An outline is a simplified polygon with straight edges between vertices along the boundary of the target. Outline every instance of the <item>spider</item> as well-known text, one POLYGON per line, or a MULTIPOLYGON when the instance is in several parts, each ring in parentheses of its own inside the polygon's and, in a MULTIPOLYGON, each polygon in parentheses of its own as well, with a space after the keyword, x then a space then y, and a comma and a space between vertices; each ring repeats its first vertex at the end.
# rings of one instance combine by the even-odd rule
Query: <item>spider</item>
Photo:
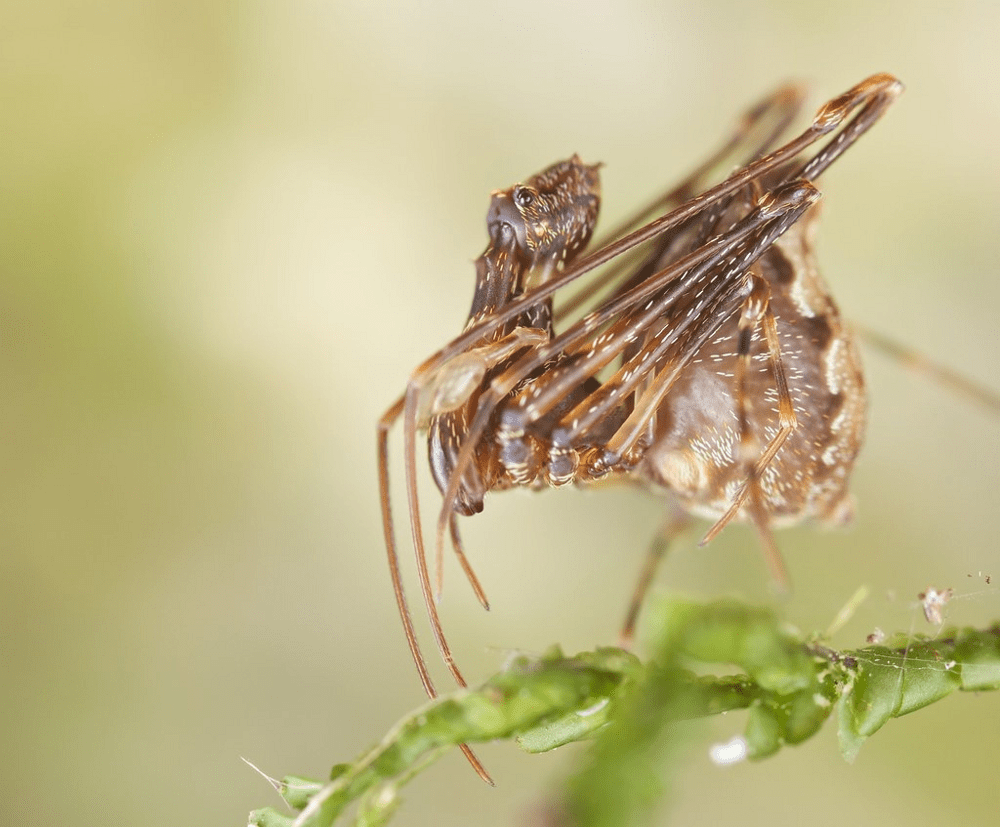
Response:
MULTIPOLYGON (((703 543, 735 519, 754 524, 776 583, 787 581, 770 529, 809 520, 839 523, 850 517, 849 476, 863 439, 866 408, 863 376, 852 331, 842 320, 812 256, 819 176, 877 121, 904 88, 893 76, 877 73, 822 106, 804 132, 774 149, 801 104, 798 89, 781 88, 749 110, 730 139, 675 189, 611 235, 614 240, 583 256, 595 228, 600 200, 599 165, 586 165, 575 155, 510 188, 493 192, 487 218, 489 244, 477 261, 473 302, 464 331, 414 370, 404 393, 382 416, 377 428, 380 495, 387 552, 395 596, 411 653, 428 696, 438 695, 418 643, 402 583, 390 498, 388 434, 402 417, 408 514, 422 596, 438 649, 456 683, 466 685, 441 628, 421 524, 417 480, 417 432, 426 431, 430 469, 443 498, 436 527, 438 592, 447 537, 481 604, 489 602, 462 549, 456 518, 481 512, 487 492, 522 486, 541 488, 627 477, 671 493, 684 512, 715 520, 703 543), (603 270, 555 315, 552 297, 602 266, 603 270), (741 152, 743 165, 717 185, 706 186, 713 171, 741 152), (633 230, 657 209, 666 213, 633 230)), ((622 632, 628 640, 655 563, 645 567, 622 632)), ((485 781, 491 779, 467 745, 462 750, 485 781)))

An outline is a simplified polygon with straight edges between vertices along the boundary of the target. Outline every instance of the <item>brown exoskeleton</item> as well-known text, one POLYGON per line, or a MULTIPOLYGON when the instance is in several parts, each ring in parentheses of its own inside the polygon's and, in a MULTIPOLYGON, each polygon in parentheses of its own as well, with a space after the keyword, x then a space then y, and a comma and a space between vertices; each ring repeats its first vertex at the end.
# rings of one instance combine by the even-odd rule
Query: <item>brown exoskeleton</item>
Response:
MULTIPOLYGON (((387 432, 402 415, 410 528, 423 598, 439 650, 456 682, 465 686, 440 627, 417 503, 417 432, 427 430, 431 471, 444 498, 437 525, 438 568, 446 534, 484 607, 487 600, 461 549, 456 517, 481 512, 486 492, 518 486, 546 487, 628 476, 670 492, 687 512, 715 520, 706 541, 733 519, 751 521, 760 536, 776 580, 786 577, 771 536, 772 526, 815 520, 841 522, 851 513, 847 482, 862 440, 865 416, 864 383, 855 347, 811 255, 818 177, 881 116, 903 88, 895 78, 880 73, 824 105, 804 132, 776 150, 770 149, 799 106, 797 92, 784 88, 750 111, 732 141, 658 204, 667 213, 582 258, 596 222, 599 200, 598 166, 584 165, 576 155, 507 190, 494 192, 488 215, 489 246, 476 262, 477 278, 472 309, 464 332, 414 370, 404 395, 383 415, 378 428, 379 475, 385 538, 396 598, 413 658, 428 696, 437 694, 421 654, 402 585, 389 494, 387 432), (581 298, 591 309, 554 330, 553 294, 610 261, 610 266, 581 298), (705 178, 735 150, 747 152, 750 160, 721 183, 705 190, 705 178), (827 135, 829 139, 808 158, 804 151, 827 135)), ((629 635, 647 572, 625 625, 629 635)), ((490 779, 467 746, 465 753, 486 781, 490 779)))

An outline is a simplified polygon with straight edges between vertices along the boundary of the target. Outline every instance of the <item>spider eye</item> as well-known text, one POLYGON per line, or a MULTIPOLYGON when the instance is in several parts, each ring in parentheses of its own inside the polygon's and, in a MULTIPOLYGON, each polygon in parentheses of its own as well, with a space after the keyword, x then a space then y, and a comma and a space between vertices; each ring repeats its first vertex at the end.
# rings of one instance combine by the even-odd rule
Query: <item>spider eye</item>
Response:
POLYGON ((528 207, 534 202, 535 196, 533 192, 529 188, 518 186, 513 193, 513 199, 516 205, 521 208, 524 209, 528 207))

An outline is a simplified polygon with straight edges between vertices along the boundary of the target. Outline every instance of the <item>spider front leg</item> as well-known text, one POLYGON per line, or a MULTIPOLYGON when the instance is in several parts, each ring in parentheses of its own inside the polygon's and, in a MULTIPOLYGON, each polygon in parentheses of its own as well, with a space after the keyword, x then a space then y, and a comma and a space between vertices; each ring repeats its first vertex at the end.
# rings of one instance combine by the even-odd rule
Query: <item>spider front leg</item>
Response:
MULTIPOLYGON (((389 495, 388 452, 388 434, 392 426, 404 412, 406 396, 399 398, 380 418, 377 428, 377 458, 382 519, 391 579, 406 639, 422 685, 429 698, 437 697, 437 693, 419 646, 402 583, 389 495)), ((491 786, 495 786, 493 780, 477 756, 467 744, 460 744, 459 748, 473 769, 482 780, 491 786)))

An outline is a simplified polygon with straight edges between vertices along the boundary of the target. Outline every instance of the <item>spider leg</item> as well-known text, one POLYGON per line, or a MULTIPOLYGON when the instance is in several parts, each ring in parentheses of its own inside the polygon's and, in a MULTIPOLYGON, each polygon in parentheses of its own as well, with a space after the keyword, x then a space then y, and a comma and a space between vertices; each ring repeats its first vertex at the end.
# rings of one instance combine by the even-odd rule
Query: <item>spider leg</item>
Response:
POLYGON ((752 291, 745 304, 739 321, 738 357, 736 369, 737 403, 740 440, 738 461, 747 468, 747 479, 733 500, 725 514, 713 525, 699 545, 703 545, 713 539, 737 514, 749 496, 750 500, 749 514, 760 538, 774 580, 781 590, 787 590, 788 576, 779 552, 771 534, 766 509, 763 504, 760 481, 767 467, 796 426, 797 422, 781 357, 780 346, 775 319, 770 306, 770 288, 766 280, 756 273, 751 273, 752 291), (750 396, 746 390, 747 374, 750 368, 752 335, 754 329, 759 326, 767 343, 768 360, 778 397, 778 428, 758 458, 760 448, 749 427, 750 396))
MULTIPOLYGON (((413 536, 420 585, 431 626, 441 657, 457 684, 464 688, 468 684, 459 670, 446 640, 437 610, 431 594, 431 588, 423 545, 417 497, 415 454, 416 418, 419 395, 416 388, 411 385, 407 392, 404 403, 404 453, 406 468, 408 502, 410 510, 411 531, 413 536)), ((476 754, 465 743, 458 745, 469 763, 482 780, 491 786, 496 785, 476 754)), ((424 673, 421 677, 430 698, 437 697, 424 665, 424 673)), ((415 659, 421 656, 414 637, 410 647, 415 659)), ((406 601, 400 583, 394 579, 394 587, 398 588, 397 598, 406 601)), ((398 560, 392 560, 396 567, 396 578, 398 578, 398 560)), ((414 633, 411 625, 407 635, 414 633)))
MULTIPOLYGON (((801 104, 802 91, 794 86, 783 87, 761 101, 749 110, 729 140, 683 181, 667 193, 637 212, 618 227, 616 233, 634 226, 657 209, 677 204, 698 193, 705 186, 704 182, 728 156, 741 149, 743 143, 750 143, 752 149, 745 170, 760 168, 760 175, 780 165, 782 159, 790 158, 786 151, 815 129, 815 140, 833 130, 847 119, 850 112, 859 107, 860 111, 844 128, 839 130, 816 154, 786 179, 802 178, 813 181, 869 129, 903 90, 903 85, 890 74, 877 74, 872 76, 821 107, 814 119, 812 126, 796 139, 768 155, 763 155, 774 143, 794 118, 801 104), (756 143, 752 143, 756 128, 771 119, 776 122, 756 143)), ((560 320, 620 275, 627 262, 604 273, 557 310, 556 318, 560 320)), ((702 193, 706 195, 723 187, 733 176, 724 183, 702 193)), ((661 248, 669 242, 669 236, 664 235, 660 243, 661 248)), ((813 141, 805 141, 803 149, 813 141)))
POLYGON ((739 117, 728 138, 707 158, 671 189, 649 202, 607 233, 606 238, 614 238, 632 229, 657 212, 683 203, 706 189, 708 181, 721 171, 741 167, 759 159, 772 147, 791 124, 800 110, 805 97, 804 88, 794 84, 787 84, 771 92, 751 106, 739 117))
MULTIPOLYGON (((483 588, 466 556, 457 523, 457 516, 453 512, 450 522, 450 532, 453 549, 466 576, 480 604, 488 611, 490 607, 488 599, 483 588)), ((438 585, 440 598, 441 583, 439 574, 439 581, 438 585)))
MULTIPOLYGON (((608 451, 615 455, 622 455, 633 449, 639 442, 661 403, 686 365, 694 358, 700 348, 713 336, 732 313, 737 311, 747 297, 734 286, 729 292, 719 296, 715 305, 703 305, 698 316, 706 320, 662 368, 636 402, 632 413, 607 444, 608 451)), ((767 226, 766 231, 751 239, 730 272, 728 281, 742 277, 746 270, 769 248, 773 242, 799 219, 819 197, 819 192, 808 183, 799 181, 785 186, 785 192, 794 187, 802 200, 784 214, 780 214, 767 226)), ((780 193, 765 193, 763 201, 768 202, 780 193)))
MULTIPOLYGON (((404 451, 407 495, 412 537, 420 586, 433 633, 442 658, 457 684, 462 687, 468 686, 456 663, 444 636, 431 586, 419 508, 416 467, 416 437, 424 391, 432 381, 419 370, 408 387, 403 410, 404 451)), ((484 373, 519 350, 535 342, 548 340, 547 332, 521 327, 499 340, 455 358, 464 358, 474 352, 475 361, 482 363, 484 373)), ((456 488, 462 472, 457 469, 451 478, 456 488)), ((439 542, 437 560, 441 560, 443 543, 439 542)), ((437 371, 447 370, 449 363, 445 362, 437 371)))
POLYGON ((393 587, 406 638, 422 684, 429 697, 436 697, 436 691, 420 649, 402 583, 389 493, 390 489, 388 465, 388 436, 391 429, 402 413, 404 400, 401 396, 380 418, 377 429, 377 451, 380 498, 384 535, 393 587))
MULTIPOLYGON (((497 328, 492 332, 500 338, 489 346, 457 352, 434 366, 425 361, 411 376, 405 395, 394 403, 379 420, 377 449, 381 507, 387 554, 394 592, 408 644, 424 689, 430 698, 438 697, 420 648, 403 588, 392 516, 388 467, 388 432, 399 417, 403 419, 405 481, 412 539, 421 591, 431 627, 441 657, 457 684, 464 687, 466 683, 451 654, 432 595, 420 519, 416 471, 416 430, 435 413, 457 407, 475 391, 493 362, 537 339, 528 328, 519 328, 513 336, 500 336, 497 328)), ((485 271, 488 267, 497 279, 514 280, 516 263, 508 251, 513 239, 504 234, 498 247, 491 246, 479 261, 485 271)), ((483 780, 492 785, 492 779, 468 745, 462 744, 461 749, 470 764, 483 780)), ((482 599, 486 598, 476 579, 472 577, 473 588, 482 599)))
MULTIPOLYGON (((377 448, 380 498, 386 546, 392 583, 406 638, 423 687, 430 699, 438 696, 418 643, 402 583, 389 496, 388 449, 388 433, 403 411, 406 398, 400 397, 380 418, 377 428, 377 448)), ((491 786, 496 786, 487 770, 469 746, 461 743, 460 748, 469 763, 482 780, 491 786)))
MULTIPOLYGON (((603 351, 620 354, 628 342, 645 338, 645 342, 600 389, 579 404, 559 422, 568 431, 560 437, 570 442, 579 439, 601 419, 602 413, 623 401, 682 338, 689 328, 695 331, 700 344, 722 324, 726 316, 719 305, 732 301, 731 291, 739 286, 739 276, 820 196, 814 188, 804 182, 792 182, 762 196, 754 210, 718 239, 705 245, 608 304, 617 310, 633 292, 645 296, 652 286, 666 285, 670 287, 642 305, 629 324, 604 341, 601 337, 587 344, 590 358, 601 368, 607 363, 603 351), (669 318, 679 299, 689 294, 696 295, 682 319, 669 318), (688 267, 685 263, 722 241, 726 242, 717 253, 701 260, 696 266, 688 267), (706 319, 715 319, 714 326, 708 327, 702 322, 706 319), (672 277, 679 270, 680 278, 672 277)), ((553 400, 561 396, 559 384, 553 381, 533 404, 542 413, 552 409, 553 400)), ((653 411, 637 403, 630 419, 648 421, 653 411)), ((611 451, 621 453, 634 445, 634 440, 621 438, 621 444, 608 444, 611 451)), ((670 387, 663 387, 656 397, 657 403, 670 387)), ((683 352, 693 354, 694 350, 685 343, 683 352)), ((679 359, 679 370, 686 362, 686 357, 679 359)))
POLYGON ((854 325, 855 330, 866 343, 915 372, 919 373, 928 379, 939 383, 970 400, 981 404, 994 415, 1000 414, 1000 395, 994 390, 976 382, 961 374, 937 362, 919 351, 913 349, 867 327, 854 325))
MULTIPOLYGON (((608 242, 634 229, 658 212, 675 208, 707 188, 707 182, 724 170, 743 166, 758 159, 773 146, 792 123, 800 109, 805 96, 802 87, 791 83, 773 91, 750 107, 741 115, 728 138, 707 158, 686 176, 683 180, 630 215, 611 230, 603 234, 593 245, 598 249, 608 242)), ((621 275, 631 262, 624 257, 561 305, 556 312, 555 320, 560 321, 592 299, 602 289, 621 275)))
POLYGON ((639 614, 657 570, 668 550, 671 543, 684 531, 691 521, 687 513, 675 507, 667 522, 663 525, 651 544, 634 590, 619 637, 620 648, 631 649, 639 614))
POLYGON ((904 89, 903 84, 891 75, 884 73, 871 76, 821 107, 813 124, 824 123, 828 118, 840 125, 846 117, 847 113, 860 106, 860 110, 845 127, 834 134, 824 147, 803 166, 796 176, 814 180, 880 119, 886 110, 904 89))

